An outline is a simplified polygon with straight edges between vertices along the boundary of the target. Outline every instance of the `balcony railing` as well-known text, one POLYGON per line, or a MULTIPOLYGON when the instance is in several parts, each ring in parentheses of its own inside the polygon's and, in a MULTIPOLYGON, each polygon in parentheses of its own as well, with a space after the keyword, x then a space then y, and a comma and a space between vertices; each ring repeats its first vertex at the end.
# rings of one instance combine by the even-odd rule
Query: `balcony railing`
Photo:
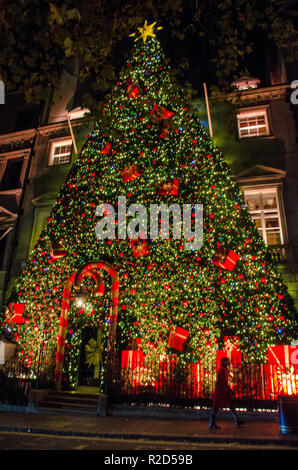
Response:
POLYGON ((272 258, 275 263, 281 264, 285 263, 287 260, 287 246, 285 245, 272 245, 267 247, 270 252, 272 258))

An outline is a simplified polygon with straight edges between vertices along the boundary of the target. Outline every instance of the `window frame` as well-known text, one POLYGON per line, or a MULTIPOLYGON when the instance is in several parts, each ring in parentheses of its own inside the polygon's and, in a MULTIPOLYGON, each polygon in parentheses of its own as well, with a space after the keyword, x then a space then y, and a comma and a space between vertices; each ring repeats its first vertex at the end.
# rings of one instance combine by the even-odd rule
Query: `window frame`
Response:
POLYGON ((57 167, 61 165, 65 165, 71 163, 72 154, 73 146, 72 138, 67 136, 57 139, 51 139, 49 144, 49 148, 47 164, 48 167, 57 167), (57 147, 61 147, 63 146, 70 146, 70 153, 68 154, 66 153, 62 155, 54 155, 54 152, 57 147), (56 157, 60 157, 64 156, 68 155, 69 157, 67 161, 63 161, 56 163, 54 163, 54 158, 56 157))
POLYGON ((14 229, 14 225, 9 224, 9 225, 1 227, 0 235, 1 241, 4 240, 4 244, 3 253, 2 259, 0 256, 0 272, 5 272, 7 268, 11 254, 11 252, 12 246, 11 246, 14 229))
POLYGON ((0 193, 10 194, 19 193, 22 189, 24 187, 26 171, 29 157, 30 149, 24 149, 16 151, 11 151, 6 153, 0 154, 0 193), (15 160, 18 159, 23 159, 23 162, 19 178, 19 187, 5 190, 1 190, 2 181, 6 172, 7 164, 9 160, 15 160))
MULTIPOLYGON (((281 196, 280 189, 279 185, 269 185, 271 186, 263 185, 258 185, 260 186, 248 187, 250 186, 242 187, 243 195, 246 207, 252 218, 254 222, 255 220, 253 216, 260 214, 261 228, 257 228, 258 231, 263 239, 267 247, 284 246, 287 242, 287 237, 285 221, 285 216, 281 196), (260 199, 262 202, 262 197, 266 194, 274 193, 276 202, 276 208, 267 208, 261 207, 260 209, 250 210, 247 203, 247 195, 261 195, 260 199), (266 214, 268 215, 270 213, 276 212, 278 220, 278 226, 280 238, 280 243, 275 245, 273 244, 268 245, 267 239, 268 227, 266 227, 266 214)), ((272 217, 276 217, 273 214, 272 217)))
POLYGON ((237 113, 237 120, 238 138, 242 140, 242 139, 246 139, 257 138, 267 137, 271 135, 270 123, 269 120, 268 111, 269 105, 266 105, 258 107, 248 108, 239 109, 237 113), (240 118, 246 118, 254 116, 262 116, 265 115, 265 122, 266 132, 263 134, 257 134, 249 135, 249 129, 264 127, 264 125, 250 126, 243 128, 248 130, 248 135, 241 135, 241 131, 240 126, 240 118))

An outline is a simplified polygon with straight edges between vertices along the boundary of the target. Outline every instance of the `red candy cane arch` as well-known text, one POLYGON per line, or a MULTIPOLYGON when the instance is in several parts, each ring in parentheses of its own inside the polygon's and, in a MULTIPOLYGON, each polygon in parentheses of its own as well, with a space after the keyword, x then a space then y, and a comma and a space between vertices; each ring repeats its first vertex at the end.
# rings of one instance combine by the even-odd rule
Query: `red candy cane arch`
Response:
POLYGON ((101 297, 104 293, 104 283, 102 278, 98 271, 103 270, 107 272, 110 275, 112 283, 111 288, 111 303, 109 317, 108 350, 108 360, 112 360, 112 356, 115 346, 119 298, 119 277, 114 267, 106 261, 96 261, 85 265, 76 273, 72 274, 66 282, 63 292, 63 297, 61 306, 61 310, 56 357, 55 380, 55 386, 57 391, 61 390, 62 375, 65 352, 65 341, 68 324, 68 315, 70 307, 71 294, 72 288, 79 289, 81 283, 84 277, 92 277, 96 284, 95 295, 101 297))
POLYGON ((77 289, 79 288, 79 285, 83 278, 88 276, 91 277, 95 281, 96 287, 94 294, 97 297, 102 296, 104 295, 105 285, 104 287, 104 282, 101 275, 96 271, 90 269, 86 269, 81 273, 76 275, 74 284, 74 288, 77 289))

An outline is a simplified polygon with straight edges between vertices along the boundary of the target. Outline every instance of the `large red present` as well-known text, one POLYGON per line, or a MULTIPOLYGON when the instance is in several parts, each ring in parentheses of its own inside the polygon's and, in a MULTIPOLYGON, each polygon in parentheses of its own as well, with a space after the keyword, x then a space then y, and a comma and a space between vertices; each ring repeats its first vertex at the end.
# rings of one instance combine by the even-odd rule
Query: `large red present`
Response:
POLYGON ((159 356, 159 360, 160 370, 163 371, 170 370, 172 367, 172 373, 174 368, 177 361, 177 356, 174 354, 170 354, 172 355, 161 355, 159 356))
POLYGON ((240 350, 239 337, 235 336, 225 336, 224 339, 224 350, 217 350, 216 353, 216 357, 217 367, 221 366, 220 365, 220 362, 223 357, 227 357, 230 361, 232 363, 241 363, 242 359, 242 354, 240 350))
POLYGON ((171 118, 174 114, 173 112, 166 109, 156 104, 155 104, 152 109, 150 114, 158 121, 160 121, 171 118))
POLYGON ((227 251, 222 247, 218 246, 218 251, 213 261, 214 264, 224 269, 231 271, 234 269, 239 257, 235 252, 231 250, 227 251))
POLYGON ((122 171, 121 169, 121 175, 124 183, 125 182, 132 181, 140 176, 140 172, 137 165, 135 164, 131 164, 123 169, 122 171))
POLYGON ((189 333, 188 331, 180 327, 172 327, 169 334, 168 341, 168 346, 169 346, 180 351, 183 351, 187 338, 188 340, 189 333))
POLYGON ((298 350, 298 344, 291 345, 268 346, 268 360, 271 378, 271 386, 273 390, 273 394, 276 398, 279 395, 296 395, 298 391, 298 350))
POLYGON ((164 123, 160 129, 160 133, 159 137, 167 140, 169 139, 170 128, 169 124, 166 123, 165 125, 164 123))
POLYGON ((221 359, 225 357, 226 359, 227 355, 227 352, 224 350, 218 350, 220 349, 216 350, 216 363, 217 369, 220 367, 221 359))
POLYGON ((131 240, 131 245, 133 254, 135 258, 136 258, 149 254, 149 253, 146 240, 141 239, 137 239, 135 240, 131 240))
POLYGON ((9 303, 9 316, 12 323, 15 323, 19 324, 24 322, 23 314, 24 312, 25 304, 23 303, 9 303))
POLYGON ((129 78, 126 83, 125 87, 127 94, 129 98, 138 98, 139 94, 139 90, 137 86, 132 82, 131 78, 129 78))
POLYGON ((142 351, 128 350, 124 350, 122 351, 121 362, 121 368, 125 368, 134 369, 137 367, 141 367, 143 364, 143 360, 144 356, 142 351))
POLYGON ((275 364, 279 366, 286 367, 293 365, 297 366, 298 362, 298 344, 291 345, 284 345, 268 346, 268 360, 269 364, 275 364))
POLYGON ((242 358, 242 353, 240 352, 234 353, 230 355, 226 350, 216 350, 216 364, 218 369, 221 365, 221 359, 224 358, 229 358, 231 364, 241 364, 242 358))
POLYGON ((163 387, 165 387, 170 386, 171 380, 175 373, 176 367, 178 360, 177 356, 174 354, 170 354, 172 355, 159 355, 159 387, 162 391, 163 387))
POLYGON ((56 260, 61 258, 67 255, 67 251, 66 249, 61 242, 54 242, 51 246, 50 251, 50 255, 52 260, 56 260))
POLYGON ((240 341, 238 336, 225 336, 224 339, 224 347, 227 354, 227 356, 230 360, 232 362, 241 362, 242 358, 242 354, 240 350, 240 341))
POLYGON ((179 180, 175 178, 174 177, 173 181, 165 181, 160 184, 159 193, 161 195, 178 195, 179 184, 179 180))
POLYGON ((108 154, 110 152, 111 148, 111 143, 107 142, 109 143, 106 143, 105 147, 101 150, 100 154, 108 154))
POLYGON ((204 373, 204 369, 203 364, 204 363, 201 362, 197 363, 187 364, 188 376, 188 385, 190 389, 190 392, 192 392, 191 396, 197 398, 202 395, 203 391, 204 373))

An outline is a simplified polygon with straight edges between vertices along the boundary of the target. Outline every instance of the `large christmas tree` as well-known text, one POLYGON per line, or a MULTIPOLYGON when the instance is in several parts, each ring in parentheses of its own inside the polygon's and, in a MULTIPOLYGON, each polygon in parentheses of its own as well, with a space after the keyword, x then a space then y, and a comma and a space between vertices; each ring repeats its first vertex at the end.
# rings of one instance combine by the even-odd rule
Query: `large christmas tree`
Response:
MULTIPOLYGON (((247 210, 241 193, 221 153, 191 110, 186 98, 172 80, 163 52, 151 26, 145 24, 136 40, 131 59, 123 70, 99 119, 65 181, 45 227, 16 286, 16 293, 11 309, 25 305, 22 323, 14 324, 8 314, 4 327, 16 342, 19 359, 25 363, 32 361, 44 350, 56 350, 63 290, 66 280, 82 266, 97 260, 105 260, 116 270, 120 281, 117 329, 117 350, 125 349, 128 343, 139 337, 145 354, 168 354, 175 351, 181 362, 196 362, 214 357, 216 349, 225 335, 239 336, 242 353, 247 359, 262 360, 266 357, 268 344, 287 344, 297 337, 297 325, 291 299, 247 210), (126 205, 139 204, 146 207, 149 227, 150 205, 203 204, 203 243, 200 249, 186 249, 186 239, 176 239, 171 231, 166 239, 160 235, 144 238, 143 227, 139 227, 139 241, 121 237, 116 229, 114 238, 99 239, 95 228, 106 212, 96 209, 103 203, 110 203, 116 210, 119 204, 119 196, 126 197, 126 205)), ((84 288, 88 296, 87 302, 79 307, 70 297, 64 370, 71 383, 75 382, 82 331, 87 325, 99 328, 101 340, 100 354, 104 354, 109 325, 110 277, 105 275, 105 296, 95 297, 93 278, 86 278, 84 288)), ((165 219, 165 213, 161 213, 161 224, 165 219)), ((127 225, 134 218, 128 216, 127 225)))

